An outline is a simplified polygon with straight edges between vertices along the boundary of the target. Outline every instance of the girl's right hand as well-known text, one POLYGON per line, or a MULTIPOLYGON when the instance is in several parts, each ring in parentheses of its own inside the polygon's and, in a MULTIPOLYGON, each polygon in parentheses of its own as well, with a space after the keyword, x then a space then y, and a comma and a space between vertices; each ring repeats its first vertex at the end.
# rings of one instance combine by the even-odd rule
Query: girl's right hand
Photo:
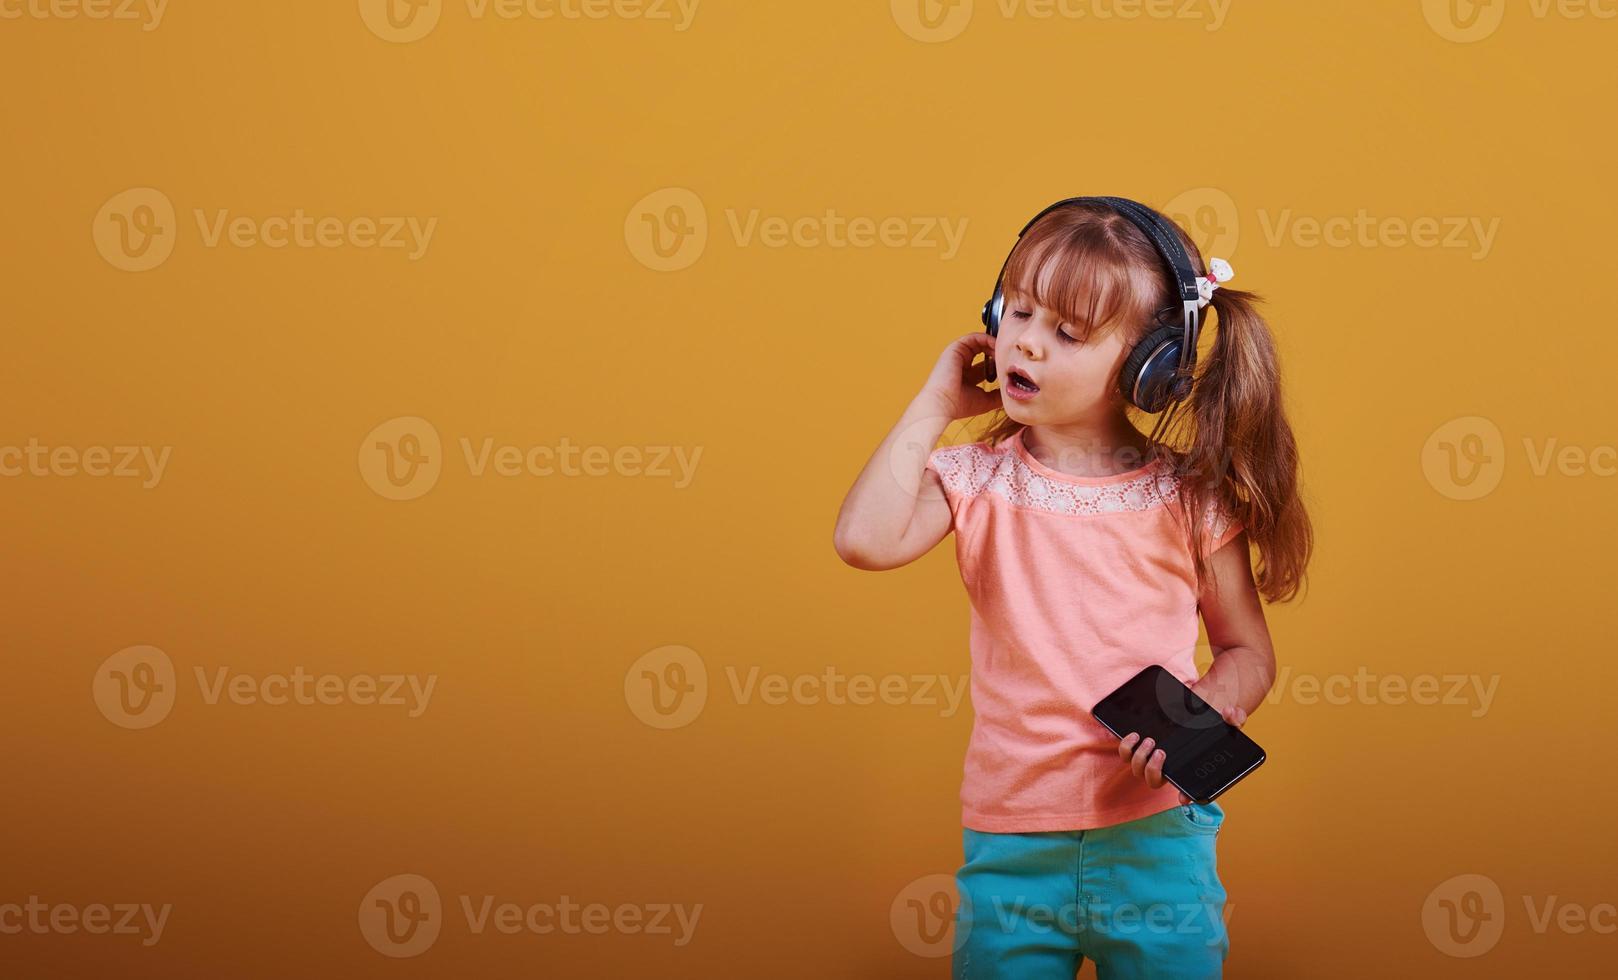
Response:
POLYGON ((977 416, 1001 407, 1001 396, 998 389, 986 391, 978 386, 986 381, 988 360, 974 366, 971 362, 978 354, 993 355, 995 339, 982 330, 959 337, 943 352, 933 369, 922 391, 923 396, 931 399, 952 420, 977 416))

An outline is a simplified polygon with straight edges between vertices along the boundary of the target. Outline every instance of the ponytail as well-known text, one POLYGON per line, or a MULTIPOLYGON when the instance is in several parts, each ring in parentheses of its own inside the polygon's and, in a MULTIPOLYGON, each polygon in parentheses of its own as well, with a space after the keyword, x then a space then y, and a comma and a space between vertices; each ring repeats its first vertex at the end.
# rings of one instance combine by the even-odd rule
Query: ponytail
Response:
MULTIPOLYGON (((1258 592, 1271 602, 1287 601, 1298 595, 1313 546, 1312 527, 1299 495, 1297 446, 1283 406, 1279 367, 1271 331, 1256 307, 1260 296, 1228 287, 1215 290, 1210 304, 1215 314, 1212 349, 1199 371, 1189 400, 1179 408, 1190 410, 1189 424, 1181 429, 1179 465, 1182 513, 1191 528, 1204 526, 1191 515, 1206 515, 1212 507, 1224 518, 1238 520, 1259 557, 1254 571, 1258 592)), ((1211 539, 1198 533, 1190 535, 1199 590, 1206 576, 1206 546, 1211 539)))

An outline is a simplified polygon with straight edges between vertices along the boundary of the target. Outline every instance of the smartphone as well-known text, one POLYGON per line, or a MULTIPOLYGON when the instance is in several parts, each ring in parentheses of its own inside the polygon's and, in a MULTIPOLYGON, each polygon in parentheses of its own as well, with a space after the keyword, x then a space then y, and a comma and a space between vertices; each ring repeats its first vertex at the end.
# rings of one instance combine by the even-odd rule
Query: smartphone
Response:
POLYGON ((1096 704, 1091 714, 1120 740, 1132 732, 1155 739, 1165 753, 1163 777, 1197 803, 1209 803, 1266 761, 1264 750, 1241 730, 1225 722, 1218 712, 1164 667, 1151 664, 1096 704))

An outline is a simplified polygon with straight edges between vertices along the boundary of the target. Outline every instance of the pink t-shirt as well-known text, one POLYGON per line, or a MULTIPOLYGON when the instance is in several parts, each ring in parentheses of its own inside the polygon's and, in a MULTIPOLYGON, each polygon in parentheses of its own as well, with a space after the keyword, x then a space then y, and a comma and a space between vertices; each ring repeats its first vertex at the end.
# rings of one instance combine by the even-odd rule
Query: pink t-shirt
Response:
MULTIPOLYGON (((1019 832, 1090 829, 1141 818, 1178 805, 1178 791, 1171 783, 1152 790, 1118 755, 1118 740, 1089 714, 1095 703, 1149 664, 1160 664, 1189 686, 1199 678, 1194 659, 1199 627, 1191 557, 1182 526, 1175 518, 1178 482, 1162 459, 1128 472, 1100 478, 1074 477, 1043 465, 1023 445, 1023 430, 994 447, 985 442, 937 448, 926 465, 939 473, 951 511, 959 569, 971 602, 971 699, 976 715, 964 763, 962 825, 983 832, 1019 832)), ((1242 525, 1211 509, 1200 525, 1213 551, 1239 533, 1242 525)))

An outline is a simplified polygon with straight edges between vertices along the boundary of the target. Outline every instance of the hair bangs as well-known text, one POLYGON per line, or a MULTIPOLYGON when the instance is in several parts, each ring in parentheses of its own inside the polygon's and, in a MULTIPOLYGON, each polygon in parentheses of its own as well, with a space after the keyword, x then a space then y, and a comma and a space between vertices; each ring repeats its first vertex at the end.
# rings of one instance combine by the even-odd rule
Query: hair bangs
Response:
POLYGON ((1152 263, 1161 264, 1149 241, 1134 242, 1117 223, 1128 219, 1071 206, 1045 216, 1018 241, 1008 260, 1002 287, 1008 303, 1032 301, 1054 312, 1077 328, 1081 339, 1088 341, 1096 331, 1109 331, 1120 326, 1138 330, 1150 319, 1163 286, 1152 263), (1143 263, 1142 247, 1150 260, 1143 263))

